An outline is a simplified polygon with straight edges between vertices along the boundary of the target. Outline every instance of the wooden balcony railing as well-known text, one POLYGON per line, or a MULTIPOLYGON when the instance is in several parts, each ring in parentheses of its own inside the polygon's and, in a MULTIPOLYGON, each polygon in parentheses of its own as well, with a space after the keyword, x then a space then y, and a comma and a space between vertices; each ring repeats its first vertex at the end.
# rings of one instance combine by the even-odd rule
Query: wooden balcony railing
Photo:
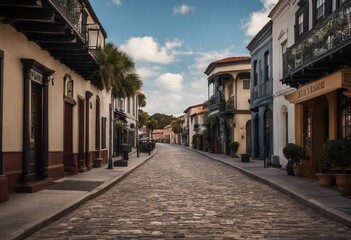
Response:
POLYGON ((289 48, 283 56, 283 76, 285 77, 289 75, 300 67, 304 66, 313 60, 328 54, 330 52, 343 46, 345 42, 351 39, 351 0, 348 0, 325 19, 319 23, 312 29, 300 40, 289 48))

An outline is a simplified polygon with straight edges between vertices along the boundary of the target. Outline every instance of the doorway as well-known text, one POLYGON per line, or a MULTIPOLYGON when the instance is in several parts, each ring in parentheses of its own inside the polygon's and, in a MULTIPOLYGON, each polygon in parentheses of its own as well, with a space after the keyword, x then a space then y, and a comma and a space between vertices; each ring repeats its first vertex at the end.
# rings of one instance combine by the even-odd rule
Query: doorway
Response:
POLYGON ((83 172, 86 171, 85 161, 85 157, 86 155, 84 149, 84 142, 85 144, 84 137, 84 132, 85 128, 84 121, 84 99, 82 98, 78 98, 78 170, 79 172, 83 172))
POLYGON ((73 105, 65 101, 64 104, 64 149, 63 153, 64 161, 64 169, 65 173, 74 174, 72 173, 77 173, 77 165, 74 161, 73 146, 73 105))
POLYGON ((303 163, 304 169, 304 176, 311 177, 309 176, 314 176, 317 171, 318 173, 318 165, 320 161, 324 154, 323 146, 326 141, 328 137, 329 127, 329 115, 328 102, 325 96, 321 96, 308 101, 303 103, 302 116, 302 145, 306 151, 306 159, 303 163))

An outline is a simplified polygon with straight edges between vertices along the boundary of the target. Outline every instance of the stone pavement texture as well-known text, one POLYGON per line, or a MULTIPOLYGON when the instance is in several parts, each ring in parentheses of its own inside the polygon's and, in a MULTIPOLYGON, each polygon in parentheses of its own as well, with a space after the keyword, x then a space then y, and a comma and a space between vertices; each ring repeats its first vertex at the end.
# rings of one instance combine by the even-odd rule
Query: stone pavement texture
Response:
POLYGON ((279 169, 263 168, 263 161, 253 161, 241 164, 240 159, 234 159, 227 156, 202 152, 196 154, 179 147, 160 144, 156 148, 160 151, 149 161, 125 178, 128 173, 147 160, 149 156, 144 154, 138 159, 132 155, 130 159, 128 168, 94 169, 86 173, 64 178, 59 181, 71 180, 104 182, 91 191, 46 190, 32 194, 14 194, 10 201, 0 205, 0 239, 19 239, 52 222, 52 224, 33 234, 29 239, 179 239, 263 239, 351 239, 351 229, 344 225, 351 226, 351 199, 342 197, 335 189, 319 187, 316 181, 287 176, 285 172, 279 169), (234 169, 201 156, 201 154, 234 167, 234 169), (298 203, 295 199, 317 210, 312 209, 298 203), (235 168, 254 178, 250 178, 240 173, 235 168), (59 217, 63 217, 55 222, 59 217))

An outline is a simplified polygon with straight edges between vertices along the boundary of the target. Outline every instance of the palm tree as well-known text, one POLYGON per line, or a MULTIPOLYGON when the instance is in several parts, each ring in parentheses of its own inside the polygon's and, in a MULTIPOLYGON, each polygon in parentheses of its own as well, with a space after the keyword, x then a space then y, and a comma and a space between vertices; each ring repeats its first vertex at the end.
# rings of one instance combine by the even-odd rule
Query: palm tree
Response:
POLYGON ((129 97, 134 95, 141 89, 142 85, 142 81, 137 73, 135 73, 135 64, 132 58, 122 51, 116 46, 112 43, 106 43, 104 48, 100 50, 99 58, 100 64, 100 74, 103 81, 105 87, 108 91, 111 90, 112 97, 129 97))
POLYGON ((139 92, 141 93, 138 93, 138 104, 139 108, 142 108, 146 106, 146 97, 143 93, 139 92))
POLYGON ((180 135, 182 132, 183 127, 182 129, 182 127, 184 122, 183 120, 179 118, 175 118, 171 123, 172 131, 177 134, 178 138, 178 144, 180 144, 180 135))
POLYGON ((153 139, 153 133, 154 129, 156 129, 158 125, 158 121, 155 119, 151 117, 150 117, 146 123, 146 125, 147 129, 151 131, 151 139, 153 139))

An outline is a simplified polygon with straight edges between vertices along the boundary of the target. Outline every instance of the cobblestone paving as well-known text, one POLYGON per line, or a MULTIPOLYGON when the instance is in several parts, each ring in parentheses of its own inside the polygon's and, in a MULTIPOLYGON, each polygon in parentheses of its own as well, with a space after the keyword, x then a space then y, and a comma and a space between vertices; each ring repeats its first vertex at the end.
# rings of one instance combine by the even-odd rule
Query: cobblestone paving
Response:
POLYGON ((150 160, 104 194, 88 202, 65 217, 32 235, 29 239, 351 239, 351 229, 344 226, 295 201, 286 195, 244 175, 230 167, 189 151, 166 145, 158 145, 159 152, 150 160))

